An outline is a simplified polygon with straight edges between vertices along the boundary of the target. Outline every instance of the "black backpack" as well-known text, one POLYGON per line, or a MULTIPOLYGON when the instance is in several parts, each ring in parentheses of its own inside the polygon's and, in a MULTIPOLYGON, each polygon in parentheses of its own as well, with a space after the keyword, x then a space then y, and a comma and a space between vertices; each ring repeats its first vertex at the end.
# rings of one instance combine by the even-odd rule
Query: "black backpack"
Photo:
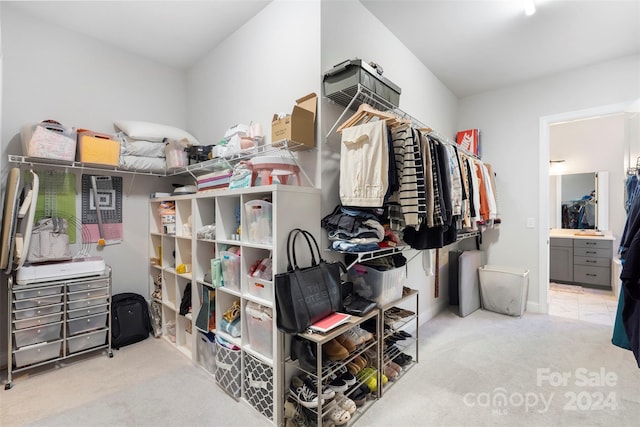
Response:
POLYGON ((141 341, 149 337, 152 327, 150 319, 148 303, 142 295, 131 293, 115 294, 112 298, 111 323, 111 337, 112 335, 111 347, 115 349, 141 341))

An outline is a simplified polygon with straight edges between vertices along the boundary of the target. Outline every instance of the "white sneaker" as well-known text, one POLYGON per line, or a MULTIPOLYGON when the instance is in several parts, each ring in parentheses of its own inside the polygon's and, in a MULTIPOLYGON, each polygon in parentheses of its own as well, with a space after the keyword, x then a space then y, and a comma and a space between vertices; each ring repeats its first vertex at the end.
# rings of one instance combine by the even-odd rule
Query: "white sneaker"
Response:
POLYGON ((372 340, 374 338, 372 333, 363 329, 358 325, 349 330, 353 331, 362 339, 362 343, 372 340))

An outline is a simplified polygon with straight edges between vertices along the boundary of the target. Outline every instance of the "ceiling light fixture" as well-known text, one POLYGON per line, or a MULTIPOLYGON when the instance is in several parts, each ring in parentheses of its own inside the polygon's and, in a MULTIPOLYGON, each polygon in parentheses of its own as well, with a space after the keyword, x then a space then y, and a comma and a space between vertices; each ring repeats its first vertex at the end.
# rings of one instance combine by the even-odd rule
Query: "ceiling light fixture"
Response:
POLYGON ((525 15, 529 16, 533 15, 536 11, 534 0, 523 0, 525 15))

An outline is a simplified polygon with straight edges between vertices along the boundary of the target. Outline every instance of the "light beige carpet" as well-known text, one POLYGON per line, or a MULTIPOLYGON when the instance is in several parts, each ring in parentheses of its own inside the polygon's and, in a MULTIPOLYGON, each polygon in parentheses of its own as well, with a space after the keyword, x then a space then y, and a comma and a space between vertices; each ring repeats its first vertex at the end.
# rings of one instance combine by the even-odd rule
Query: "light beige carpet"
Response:
MULTIPOLYGON (((528 313, 519 319, 485 311, 477 311, 465 318, 446 311, 421 327, 420 363, 390 389, 388 393, 357 421, 356 426, 640 426, 640 372, 631 352, 612 346, 610 327, 562 318, 528 313)), ((113 360, 102 356, 28 378, 17 378, 13 390, 0 391, 0 426, 268 426, 268 422, 244 403, 235 401, 220 391, 209 374, 198 368, 164 341, 150 339, 115 352, 113 360)))

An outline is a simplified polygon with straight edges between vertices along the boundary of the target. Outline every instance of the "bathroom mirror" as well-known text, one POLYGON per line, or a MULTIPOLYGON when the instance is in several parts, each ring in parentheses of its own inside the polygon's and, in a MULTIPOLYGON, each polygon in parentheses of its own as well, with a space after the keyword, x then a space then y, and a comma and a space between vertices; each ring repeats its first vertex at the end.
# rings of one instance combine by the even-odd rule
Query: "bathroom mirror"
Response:
POLYGON ((576 229, 597 229, 597 214, 596 173, 582 173, 580 174, 561 175, 561 228, 576 229))
POLYGON ((608 172, 604 171, 595 172, 559 175, 550 177, 551 195, 555 200, 551 200, 556 221, 552 220, 551 228, 577 229, 589 229, 608 230, 608 172))

